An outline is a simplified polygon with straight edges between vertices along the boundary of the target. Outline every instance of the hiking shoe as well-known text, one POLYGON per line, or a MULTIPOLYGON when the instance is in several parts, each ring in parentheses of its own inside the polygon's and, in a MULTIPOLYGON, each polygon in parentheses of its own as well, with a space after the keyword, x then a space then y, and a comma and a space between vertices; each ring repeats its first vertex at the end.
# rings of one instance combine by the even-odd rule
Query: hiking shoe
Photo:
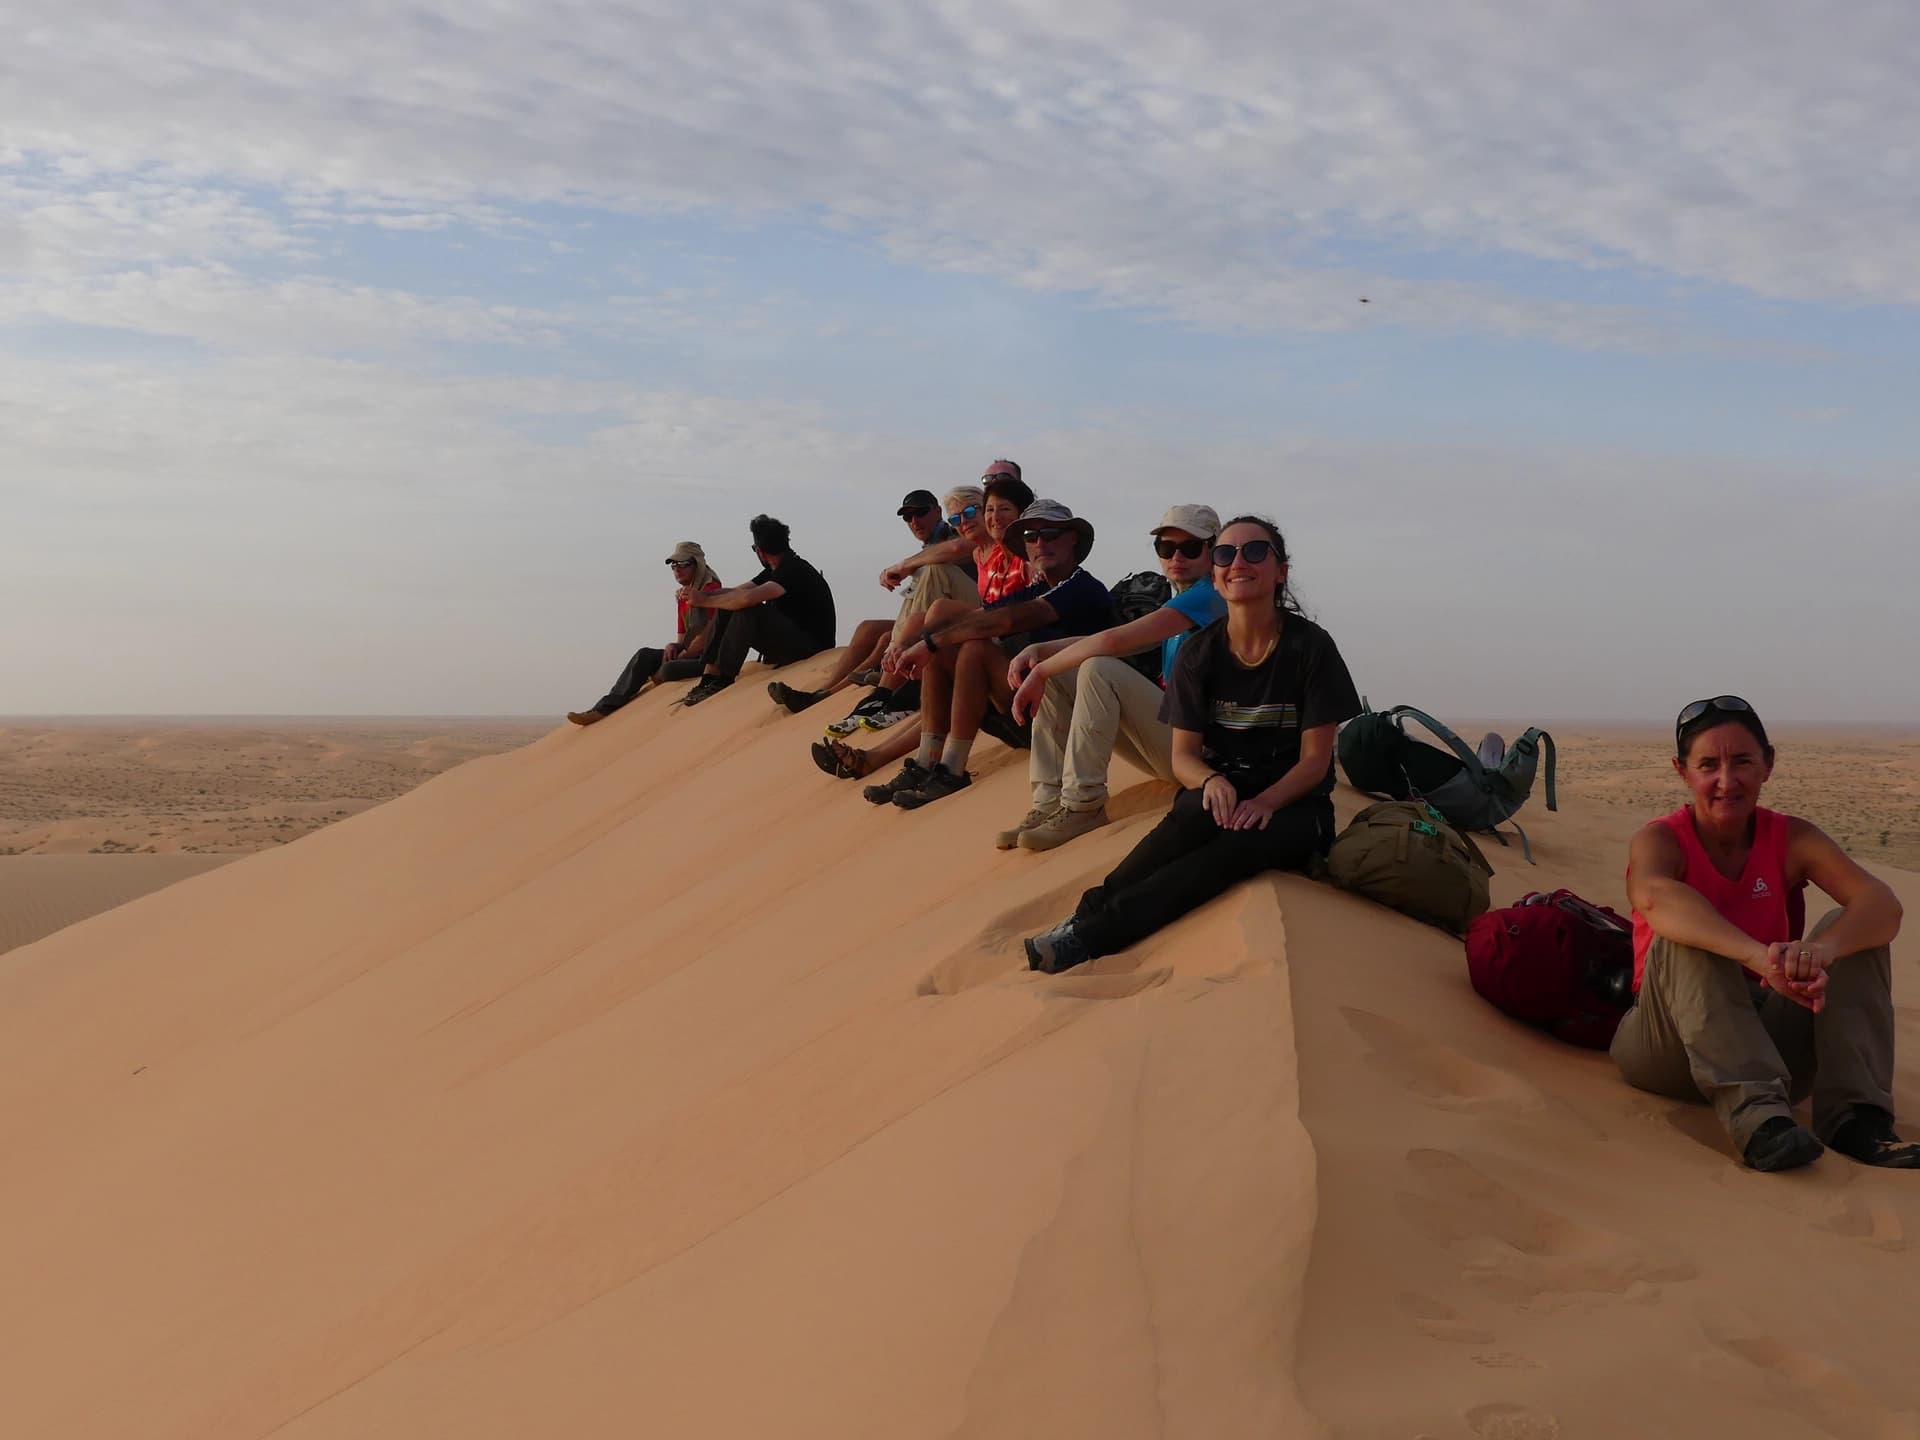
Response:
POLYGON ((1920 1143, 1903 1141, 1894 1131, 1892 1115, 1877 1106, 1856 1105, 1850 1117, 1834 1131, 1830 1148, 1862 1164, 1886 1168, 1920 1169, 1920 1143))
POLYGON ((733 677, 721 675, 703 675, 683 698, 681 704, 688 706, 697 705, 735 683, 733 677))
POLYGON ((1109 823, 1107 812, 1103 804, 1091 810, 1073 810, 1062 806, 1042 823, 1021 833, 1017 840, 1018 848, 1029 851, 1047 851, 1065 844, 1082 835, 1109 823))
POLYGON ((1825 1148, 1815 1136, 1787 1115, 1771 1117, 1761 1125, 1746 1145, 1743 1158, 1747 1167, 1764 1172, 1784 1171, 1809 1164, 1820 1156, 1825 1148))
POLYGON ((607 718, 606 714, 596 709, 590 709, 582 712, 568 712, 567 717, 568 721, 577 726, 589 726, 607 718))
POLYGON ((825 728, 826 735, 841 739, 861 728, 865 718, 887 707, 891 695, 876 691, 862 698, 843 719, 829 723, 825 728))
POLYGON ((981 731, 1013 749, 1028 749, 1031 744, 1030 727, 1017 726, 1010 717, 989 704, 980 724, 981 731))
POLYGON ((908 758, 899 773, 888 781, 865 787, 862 792, 865 799, 876 805, 885 805, 891 803, 896 793, 914 790, 929 779, 931 772, 914 758, 908 758))
POLYGON ((971 775, 963 771, 957 775, 942 764, 935 766, 918 787, 894 792, 891 803, 898 808, 913 810, 966 788, 971 784, 971 775))
POLYGON ((1023 944, 1029 968, 1042 974, 1057 974, 1083 963, 1091 958, 1084 943, 1077 934, 1071 918, 1049 930, 1025 940, 1023 944))
POLYGON ((1011 850, 1019 845, 1022 834, 1043 824, 1060 807, 1056 805, 1042 806, 1036 805, 1012 828, 998 832, 995 838, 995 848, 1001 850, 1011 850))
POLYGON ((826 698, 826 692, 798 690, 782 682, 775 681, 769 683, 767 688, 769 696, 772 700, 790 713, 798 713, 826 698))
POLYGON ((918 712, 905 710, 879 710, 860 716, 858 722, 859 726, 867 730, 877 732, 887 729, 915 716, 918 712))

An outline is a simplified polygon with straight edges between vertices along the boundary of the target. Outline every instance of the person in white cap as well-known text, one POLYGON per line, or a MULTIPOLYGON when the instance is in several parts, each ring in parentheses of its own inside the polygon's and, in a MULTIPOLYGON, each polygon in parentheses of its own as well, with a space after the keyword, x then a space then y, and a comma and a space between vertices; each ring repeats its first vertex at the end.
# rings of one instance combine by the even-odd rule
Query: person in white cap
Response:
POLYGON ((1164 677, 1172 674, 1175 657, 1188 635, 1224 617, 1227 605, 1212 583, 1210 551, 1221 525, 1216 510, 1203 504, 1170 507, 1153 531, 1155 555, 1173 593, 1167 603, 1146 615, 1087 637, 1035 642, 1012 660, 1008 682, 1015 687, 1011 713, 1017 724, 1033 720, 1029 767, 1033 804, 1024 819, 995 837, 999 849, 1051 850, 1107 823, 1108 771, 1115 753, 1142 772, 1163 781, 1174 781, 1171 728, 1163 718, 1164 677), (1121 657, 1158 649, 1160 684, 1121 657))

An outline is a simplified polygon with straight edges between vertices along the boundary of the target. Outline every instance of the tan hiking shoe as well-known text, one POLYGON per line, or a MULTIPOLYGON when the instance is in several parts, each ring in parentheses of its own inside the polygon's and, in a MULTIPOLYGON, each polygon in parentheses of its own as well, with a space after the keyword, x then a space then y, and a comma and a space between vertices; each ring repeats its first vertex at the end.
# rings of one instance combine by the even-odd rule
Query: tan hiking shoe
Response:
POLYGON ((1019 848, 1031 851, 1046 851, 1065 844, 1081 835, 1110 823, 1104 804, 1092 810, 1078 811, 1062 808, 1058 809, 1041 824, 1019 834, 1017 841, 1019 848))
POLYGON ((999 832, 995 839, 995 848, 1002 850, 1010 850, 1018 847, 1023 834, 1041 825, 1057 811, 1057 806, 1035 806, 1012 828, 999 832))

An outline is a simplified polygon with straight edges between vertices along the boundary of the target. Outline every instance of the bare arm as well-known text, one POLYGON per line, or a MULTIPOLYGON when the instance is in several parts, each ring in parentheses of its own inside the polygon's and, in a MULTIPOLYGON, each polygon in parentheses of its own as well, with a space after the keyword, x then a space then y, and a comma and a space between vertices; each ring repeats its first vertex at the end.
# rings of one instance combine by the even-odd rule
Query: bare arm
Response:
POLYGON ((699 608, 734 611, 748 608, 783 596, 786 592, 776 580, 757 584, 749 584, 688 596, 688 603, 699 608))
POLYGON ((1790 820, 1788 860, 1790 874, 1810 881, 1842 907, 1842 914, 1811 943, 1825 952, 1825 965, 1840 957, 1890 944, 1900 930, 1904 909, 1890 887, 1859 865, 1816 825, 1798 818, 1790 820))
POLYGON ((1062 674, 1095 657, 1132 655, 1155 648, 1163 642, 1192 628, 1192 621, 1171 607, 1162 607, 1126 623, 1077 639, 1059 648, 1034 667, 1034 672, 1046 678, 1062 674))
POLYGON ((921 643, 925 645, 930 637, 934 642, 934 649, 956 646, 969 640, 992 638, 1050 626, 1057 621, 1058 615, 1053 606, 1044 599, 1034 599, 992 609, 973 610, 935 629, 929 629, 921 643))
POLYGON ((1203 758, 1202 749, 1203 736, 1200 731, 1172 729, 1172 768, 1176 779, 1184 788, 1201 789, 1209 778, 1217 773, 1203 758))
POLYGON ((1768 975, 1768 947, 1749 936, 1719 914, 1706 898, 1685 883, 1686 858, 1678 841, 1665 825, 1655 822, 1642 827, 1630 844, 1627 886, 1629 902, 1659 937, 1731 959, 1763 978, 1768 975))
POLYGON ((962 564, 972 559, 974 546, 962 537, 956 536, 951 539, 926 546, 914 554, 888 566, 880 574, 880 584, 890 591, 897 588, 911 573, 930 566, 945 563, 962 564))

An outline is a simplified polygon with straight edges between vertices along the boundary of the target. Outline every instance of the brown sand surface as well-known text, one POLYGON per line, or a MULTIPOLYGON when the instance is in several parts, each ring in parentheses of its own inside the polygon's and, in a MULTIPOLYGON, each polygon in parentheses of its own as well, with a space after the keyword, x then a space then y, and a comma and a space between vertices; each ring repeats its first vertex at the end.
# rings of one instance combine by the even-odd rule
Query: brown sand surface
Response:
MULTIPOLYGON (((1920 1180, 1828 1159, 1787 1177, 1740 1170, 1706 1111, 1629 1091, 1606 1062, 1507 1021, 1472 995, 1456 940, 1299 877, 1263 877, 1131 951, 1055 979, 1025 972, 1016 937, 1056 918, 1151 825, 1167 791, 1147 784, 1116 793, 1112 827, 1045 856, 993 851, 990 833, 1026 808, 1021 759, 984 742, 974 788, 923 812, 875 811, 805 758, 815 724, 777 713, 750 682, 690 713, 643 701, 604 724, 464 765, 379 808, 121 907, 0 959, 0 1309, 8 1433, 86 1437, 1185 1437, 1326 1436, 1498 1440, 1626 1436, 1915 1437, 1920 1390, 1907 1323, 1920 1229, 1920 1180)), ((1561 883, 1618 904, 1622 848, 1638 815, 1569 781, 1559 814, 1528 810, 1538 868, 1496 848, 1495 902, 1561 883)), ((1896 944, 1902 1116, 1920 1125, 1914 951, 1896 944)), ((1888 870, 1912 909, 1920 876, 1888 870)))

